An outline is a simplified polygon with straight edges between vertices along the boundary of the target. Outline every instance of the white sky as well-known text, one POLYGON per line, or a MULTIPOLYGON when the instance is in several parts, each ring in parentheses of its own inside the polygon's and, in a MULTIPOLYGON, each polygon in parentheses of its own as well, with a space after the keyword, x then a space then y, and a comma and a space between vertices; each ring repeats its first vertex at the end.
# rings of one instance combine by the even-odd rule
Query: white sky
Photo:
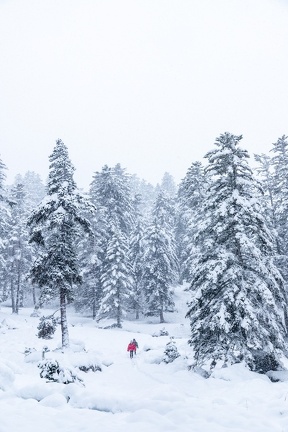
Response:
POLYGON ((104 164, 113 165, 119 162, 130 172, 153 183, 159 182, 166 170, 179 182, 193 161, 202 159, 205 153, 212 148, 215 138, 225 131, 243 135, 242 146, 252 153, 267 153, 278 137, 288 133, 287 113, 288 93, 288 0, 0 0, 0 113, 1 117, 0 138, 0 155, 8 170, 8 183, 17 174, 32 170, 45 177, 48 172, 49 158, 57 138, 61 138, 68 147, 71 160, 76 168, 75 178, 79 187, 87 188, 95 171, 99 171, 104 164))

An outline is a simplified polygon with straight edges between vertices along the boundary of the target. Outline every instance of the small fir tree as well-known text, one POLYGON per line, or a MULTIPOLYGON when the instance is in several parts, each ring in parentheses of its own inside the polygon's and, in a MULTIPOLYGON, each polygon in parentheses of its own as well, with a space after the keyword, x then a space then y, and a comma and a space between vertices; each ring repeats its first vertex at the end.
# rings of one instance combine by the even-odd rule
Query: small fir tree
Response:
POLYGON ((177 359, 180 355, 177 348, 175 341, 172 337, 171 339, 166 345, 164 353, 163 362, 166 363, 166 364, 171 363, 177 359))

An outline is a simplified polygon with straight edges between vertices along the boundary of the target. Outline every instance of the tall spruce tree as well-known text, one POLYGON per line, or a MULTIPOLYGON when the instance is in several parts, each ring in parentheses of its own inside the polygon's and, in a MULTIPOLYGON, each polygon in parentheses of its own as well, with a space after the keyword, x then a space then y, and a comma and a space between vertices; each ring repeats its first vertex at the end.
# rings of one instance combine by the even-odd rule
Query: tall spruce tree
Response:
POLYGON ((170 173, 166 172, 165 172, 163 176, 161 181, 160 188, 167 196, 171 198, 175 198, 177 193, 177 187, 175 181, 173 177, 170 173))
POLYGON ((288 281, 288 272, 287 268, 288 260, 288 223, 287 219, 288 209, 288 137, 284 135, 274 143, 271 151, 274 155, 271 160, 271 163, 274 170, 271 183, 270 182, 273 193, 274 226, 277 232, 277 239, 278 259, 282 274, 285 279, 287 285, 288 281))
POLYGON ((144 238, 145 251, 144 256, 143 280, 145 288, 146 312, 146 316, 159 316, 160 323, 164 323, 164 312, 174 310, 173 290, 173 286, 178 279, 178 265, 175 242, 175 216, 174 207, 171 203, 171 200, 164 194, 160 192, 154 206, 151 223, 148 226, 144 238))
POLYGON ((202 205, 209 182, 208 177, 205 173, 203 164, 197 161, 192 163, 187 172, 184 178, 180 183, 178 193, 178 209, 177 232, 177 238, 178 254, 180 265, 180 280, 190 282, 192 276, 194 264, 193 262, 196 251, 194 238, 197 231, 197 221, 202 218, 202 205))
POLYGON ((253 370, 260 370, 276 367, 285 349, 284 335, 286 331, 283 316, 285 297, 283 290, 283 279, 273 263, 273 244, 272 237, 263 217, 258 197, 260 187, 254 178, 248 163, 249 154, 238 145, 243 136, 236 136, 225 132, 215 141, 216 149, 207 153, 208 164, 205 170, 211 176, 212 180, 203 204, 203 220, 199 222, 196 243, 198 254, 191 285, 192 298, 187 315, 191 323, 191 337, 189 343, 195 348, 195 366, 209 365, 212 369, 216 364, 231 364, 242 361, 253 370))
POLYGON ((265 208, 265 214, 267 222, 270 228, 274 230, 275 238, 277 245, 277 252, 280 253, 280 247, 277 232, 276 208, 275 203, 276 188, 274 172, 272 170, 272 159, 270 156, 263 154, 254 154, 255 161, 259 164, 256 168, 257 174, 262 186, 263 192, 262 198, 263 204, 265 208))
POLYGON ((144 237, 145 230, 143 218, 140 212, 141 204, 142 201, 140 196, 136 195, 134 200, 135 212, 135 223, 131 233, 130 252, 129 259, 131 263, 133 280, 133 295, 130 300, 132 310, 135 310, 135 318, 139 320, 140 314, 143 310, 144 298, 144 289, 143 266, 145 252, 144 237))
POLYGON ((7 270, 7 265, 9 261, 9 257, 7 255, 7 236, 9 232, 9 225, 10 209, 8 197, 7 190, 5 186, 6 174, 7 167, 0 158, 0 277, 0 282, 1 296, 0 298, 2 301, 7 299, 9 295, 9 276, 7 270))
POLYGON ((24 174, 22 182, 24 186, 25 195, 25 199, 27 203, 31 210, 40 203, 45 196, 46 194, 45 187, 41 178, 39 174, 38 174, 33 171, 28 171, 24 174))
POLYGON ((59 138, 49 159, 50 163, 47 195, 44 199, 32 213, 28 220, 31 231, 30 242, 35 242, 39 247, 39 254, 33 264, 30 272, 32 283, 38 284, 41 288, 41 299, 42 303, 58 296, 60 300, 60 305, 62 340, 62 348, 69 347, 69 338, 66 309, 67 303, 73 300, 75 287, 82 282, 78 266, 77 245, 82 233, 92 234, 89 221, 83 216, 83 212, 91 207, 87 199, 78 193, 76 184, 73 178, 74 168, 69 158, 68 149, 59 138))
POLYGON ((132 197, 130 189, 130 177, 118 163, 115 167, 104 166, 101 172, 95 173, 91 184, 90 193, 91 199, 97 208, 97 224, 99 232, 101 235, 98 239, 97 251, 98 249, 98 283, 100 283, 100 294, 97 288, 99 309, 97 315, 97 319, 107 318, 116 319, 116 326, 121 327, 124 316, 129 312, 129 300, 133 294, 132 285, 132 270, 129 260, 130 238, 135 219, 135 214, 132 197))
POLYGON ((109 237, 106 249, 100 278, 103 294, 99 310, 99 317, 104 317, 116 319, 116 325, 118 328, 122 328, 122 323, 129 309, 128 307, 130 299, 133 294, 132 287, 132 272, 129 260, 129 252, 127 239, 117 226, 113 226, 110 222, 108 231, 109 237))
POLYGON ((11 188, 10 198, 12 203, 9 219, 9 228, 6 239, 6 246, 7 260, 6 264, 7 276, 9 283, 12 306, 12 313, 18 314, 20 305, 22 308, 23 304, 24 296, 30 287, 27 277, 28 272, 32 258, 32 247, 28 243, 28 237, 27 220, 28 212, 27 203, 25 199, 25 193, 23 184, 17 183, 11 188))

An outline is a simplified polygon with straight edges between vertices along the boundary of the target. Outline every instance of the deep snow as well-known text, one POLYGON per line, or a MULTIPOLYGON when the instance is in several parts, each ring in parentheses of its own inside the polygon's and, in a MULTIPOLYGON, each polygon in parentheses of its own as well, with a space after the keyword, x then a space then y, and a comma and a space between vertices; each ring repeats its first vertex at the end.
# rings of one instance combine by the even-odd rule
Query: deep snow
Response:
MULTIPOLYGON (((267 376, 250 372, 244 366, 239 364, 229 368, 216 370, 209 379, 188 370, 192 357, 192 351, 187 342, 189 335, 189 321, 185 319, 187 293, 178 287, 176 301, 178 312, 166 314, 166 324, 159 324, 156 318, 124 322, 123 329, 108 329, 100 328, 113 323, 107 321, 98 324, 91 319, 68 311, 71 348, 63 354, 58 350, 61 339, 59 328, 51 340, 38 339, 36 335, 39 318, 29 316, 33 309, 22 309, 18 315, 11 315, 11 309, 3 306, 0 310, 0 432, 96 432, 151 432, 288 432, 288 381, 272 383, 267 376), (74 370, 84 383, 67 384, 48 382, 40 377, 37 365, 41 359, 44 345, 50 349, 45 358, 57 359, 61 363, 74 370), (161 362, 166 345, 170 340, 172 335, 181 357, 169 364, 161 362), (131 361, 126 350, 129 342, 134 336, 140 345, 137 356, 131 361), (101 366, 102 372, 81 372, 76 366, 93 363, 101 366), (170 336, 154 337, 164 326, 170 336), (34 349, 28 356, 24 353, 27 348, 34 349)), ((47 309, 43 314, 48 315, 47 309)))

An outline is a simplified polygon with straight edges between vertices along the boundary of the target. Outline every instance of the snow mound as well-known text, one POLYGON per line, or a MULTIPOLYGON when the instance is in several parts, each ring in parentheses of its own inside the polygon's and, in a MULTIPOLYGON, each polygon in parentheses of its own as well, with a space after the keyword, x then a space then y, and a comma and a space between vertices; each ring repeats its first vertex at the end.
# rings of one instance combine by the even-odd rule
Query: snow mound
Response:
POLYGON ((243 363, 239 363, 223 368, 219 369, 215 369, 211 374, 211 378, 221 379, 227 381, 246 381, 258 379, 259 380, 269 381, 269 379, 266 375, 262 375, 258 373, 250 371, 243 363))
POLYGON ((52 386, 47 385, 47 383, 40 383, 42 384, 38 384, 26 385, 20 388, 16 391, 17 396, 25 400, 31 399, 35 399, 36 401, 40 401, 45 398, 52 395, 54 390, 53 390, 52 386))
POLYGON ((38 362, 42 360, 42 352, 38 351, 33 351, 31 352, 25 356, 25 360, 24 358, 25 363, 33 363, 38 362))
POLYGON ((276 382, 280 381, 283 382, 288 381, 288 371, 268 371, 266 375, 270 378, 271 381, 276 382))
POLYGON ((67 404, 67 400, 62 394, 56 393, 57 394, 50 395, 46 397, 39 402, 40 404, 46 407, 61 407, 67 404))
POLYGON ((15 377, 13 370, 10 367, 3 363, 0 363, 0 389, 3 390, 7 390, 10 388, 14 381, 15 377))
POLYGON ((83 341, 79 340, 71 339, 69 349, 74 352, 80 352, 85 351, 85 345, 83 341))
POLYGON ((7 328, 9 330, 18 329, 19 327, 17 323, 13 320, 8 318, 6 318, 1 322, 0 327, 7 328))

